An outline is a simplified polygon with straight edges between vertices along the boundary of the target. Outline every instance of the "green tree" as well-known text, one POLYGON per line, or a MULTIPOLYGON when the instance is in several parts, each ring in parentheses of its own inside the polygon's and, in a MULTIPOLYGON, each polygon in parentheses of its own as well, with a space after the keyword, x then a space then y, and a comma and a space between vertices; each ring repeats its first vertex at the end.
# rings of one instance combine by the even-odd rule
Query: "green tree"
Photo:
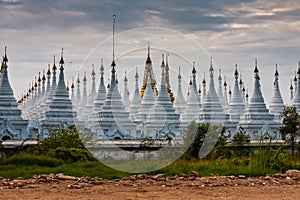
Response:
POLYGON ((283 112, 281 116, 283 121, 282 125, 279 129, 283 139, 288 143, 291 144, 292 150, 292 154, 294 157, 294 153, 296 144, 296 140, 300 135, 300 131, 299 127, 300 123, 300 118, 299 114, 298 114, 295 106, 285 106, 283 112))
POLYGON ((68 162, 74 162, 80 160, 95 160, 88 150, 86 149, 79 136, 79 134, 75 126, 71 126, 65 129, 59 129, 52 132, 51 133, 50 137, 45 138, 44 140, 40 141, 38 145, 34 147, 37 154, 40 155, 45 155, 58 158, 68 162))
POLYGON ((203 143, 207 132, 209 127, 209 124, 202 124, 200 125, 194 121, 189 124, 189 126, 185 129, 184 134, 184 144, 188 146, 185 155, 186 158, 199 158, 199 151, 203 143))
POLYGON ((250 143, 250 137, 249 135, 245 133, 240 131, 241 132, 237 132, 234 136, 232 140, 232 143, 235 145, 243 146, 244 145, 250 143))

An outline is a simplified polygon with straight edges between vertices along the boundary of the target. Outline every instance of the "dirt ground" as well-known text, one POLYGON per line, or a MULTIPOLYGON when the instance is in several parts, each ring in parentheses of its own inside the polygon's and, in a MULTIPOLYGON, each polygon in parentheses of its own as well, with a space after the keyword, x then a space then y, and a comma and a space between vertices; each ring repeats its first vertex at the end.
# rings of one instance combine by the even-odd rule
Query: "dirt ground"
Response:
POLYGON ((197 177, 197 175, 183 175, 172 177, 166 177, 162 174, 150 177, 145 175, 140 175, 124 178, 120 180, 108 180, 88 178, 89 177, 80 178, 72 177, 61 174, 53 175, 40 175, 27 180, 21 178, 14 180, 0 179, 0 199, 48 199, 52 200, 77 199, 124 199, 128 200, 143 199, 230 199, 300 199, 300 181, 299 177, 290 177, 285 174, 254 178, 248 178, 244 176, 218 176, 214 175, 207 177, 197 177))
POLYGON ((186 187, 172 188, 164 188, 157 186, 142 186, 134 187, 126 186, 116 187, 112 185, 104 185, 80 189, 67 189, 64 187, 58 186, 56 187, 44 185, 34 189, 16 189, 10 190, 4 189, 0 189, 1 199, 7 199, 11 200, 20 199, 47 199, 52 200, 75 199, 110 199, 108 200, 121 199, 131 200, 140 199, 160 199, 164 200, 169 199, 242 199, 299 199, 300 191, 300 186, 273 186, 253 187, 249 186, 233 187, 231 186, 207 188, 190 188, 186 187))

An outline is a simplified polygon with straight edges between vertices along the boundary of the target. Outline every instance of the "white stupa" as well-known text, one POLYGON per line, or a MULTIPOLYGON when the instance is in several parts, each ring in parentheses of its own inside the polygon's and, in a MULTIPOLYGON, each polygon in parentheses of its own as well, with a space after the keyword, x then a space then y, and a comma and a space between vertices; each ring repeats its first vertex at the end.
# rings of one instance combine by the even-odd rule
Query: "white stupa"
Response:
POLYGON ((49 110, 46 111, 44 118, 41 119, 41 128, 40 133, 44 137, 45 137, 50 134, 51 130, 66 127, 70 125, 74 125, 75 123, 76 113, 73 109, 72 103, 70 99, 69 94, 66 87, 64 77, 64 66, 63 51, 61 57, 59 64, 60 62, 60 69, 59 80, 51 102, 49 106, 49 110))
POLYGON ((2 66, 0 82, 0 140, 19 139, 25 139, 29 137, 27 131, 27 127, 28 121, 23 119, 21 116, 22 115, 21 111, 18 107, 18 104, 16 100, 8 78, 8 60, 6 52, 6 46, 5 48, 5 54, 3 60, 1 64, 2 66))
POLYGON ((147 132, 143 135, 150 137, 158 139, 161 138, 171 137, 175 138, 180 137, 179 127, 180 123, 179 118, 180 118, 179 114, 176 113, 175 110, 172 105, 169 94, 168 94, 166 82, 165 77, 165 66, 164 59, 163 57, 161 68, 162 68, 161 79, 161 83, 159 93, 155 101, 155 103, 153 107, 154 108, 150 110, 150 113, 146 121, 146 128, 147 132))
POLYGON ((112 69, 111 80, 110 86, 107 92, 106 97, 98 116, 99 127, 98 138, 119 139, 129 139, 135 137, 135 132, 136 128, 134 123, 129 119, 129 113, 125 112, 125 109, 122 103, 120 94, 119 93, 115 75, 116 72, 115 67, 116 65, 114 59, 111 65, 112 69))
POLYGON ((75 107, 76 109, 77 110, 80 104, 81 100, 81 95, 80 84, 80 80, 79 73, 78 71, 78 75, 76 83, 77 84, 77 88, 76 101, 75 107))
POLYGON ((53 72, 52 79, 52 83, 49 91, 46 98, 46 104, 45 109, 44 111, 48 110, 50 104, 53 98, 57 85, 56 76, 56 72, 57 68, 55 62, 55 55, 53 59, 54 59, 52 70, 53 71, 52 74, 53 72))
MULTIPOLYGON (((181 114, 181 120, 186 123, 188 123, 194 120, 198 121, 199 114, 200 110, 200 104, 199 100, 200 100, 197 89, 193 84, 196 84, 196 81, 192 81, 190 80, 189 94, 187 100, 186 107, 183 114, 181 114)), ((196 70, 194 65, 192 71, 193 76, 193 80, 197 79, 196 78, 196 70)))
POLYGON ((202 102, 205 98, 206 94, 206 85, 205 72, 204 74, 202 84, 202 102))
POLYGON ((222 91, 223 85, 222 80, 221 69, 219 69, 218 85, 217 95, 218 95, 220 101, 224 111, 225 111, 226 103, 226 102, 223 95, 223 89, 222 91))
POLYGON ((228 93, 227 89, 227 85, 226 76, 224 76, 224 85, 223 83, 224 89, 224 95, 223 95, 225 107, 223 108, 225 113, 227 113, 228 109, 228 105, 229 107, 228 102, 228 98, 227 93, 228 93))
POLYGON ((185 109, 187 105, 186 106, 186 101, 183 95, 182 90, 182 82, 181 84, 182 79, 180 71, 180 66, 179 68, 178 81, 177 92, 176 99, 175 97, 174 107, 177 113, 181 115, 183 114, 185 109))
POLYGON ((147 76, 148 76, 147 81, 146 89, 145 89, 143 98, 142 99, 139 110, 137 114, 136 121, 141 121, 145 122, 149 114, 149 111, 153 108, 155 100, 155 96, 153 91, 152 90, 151 83, 150 72, 146 72, 148 73, 147 76))
POLYGON ((105 100, 106 92, 106 88, 104 82, 104 74, 103 59, 101 59, 100 75, 100 79, 99 84, 97 95, 94 101, 94 109, 98 110, 99 112, 99 110, 103 104, 105 100))
POLYGON ((77 110, 78 115, 77 116, 78 120, 82 120, 84 121, 86 120, 85 117, 84 113, 86 109, 87 101, 88 103, 87 90, 87 81, 86 72, 84 72, 83 83, 83 88, 81 100, 78 106, 76 112, 77 110))
POLYGON ((300 62, 298 62, 298 79, 296 87, 294 89, 295 93, 294 91, 294 96, 292 102, 292 103, 296 108, 298 113, 300 113, 300 62))
POLYGON ((37 106, 37 113, 36 120, 40 119, 43 113, 45 113, 47 107, 46 103, 48 95, 50 91, 51 85, 51 76, 50 65, 48 65, 48 70, 46 76, 47 74, 47 79, 46 78, 44 73, 43 72, 42 83, 42 93, 39 102, 37 106), (46 86, 45 85, 45 81, 47 80, 46 86))
POLYGON ((136 126, 129 118, 129 113, 125 111, 124 107, 122 103, 121 98, 116 81, 116 69, 115 71, 116 66, 114 58, 114 34, 115 14, 113 20, 113 58, 111 66, 112 70, 111 71, 111 83, 106 95, 104 103, 98 115, 98 119, 100 130, 95 137, 101 138, 114 139, 130 139, 135 137, 136 131, 136 126))
MULTIPOLYGON (((94 102, 96 95, 96 88, 95 77, 96 75, 94 69, 94 64, 93 66, 91 76, 92 82, 91 91, 86 103, 86 106, 83 112, 82 120, 87 121, 89 120, 90 115, 93 111, 94 106, 94 102)), ((88 123, 87 126, 89 126, 88 123)))
POLYGON ((74 82, 74 78, 72 78, 71 91, 71 99, 73 107, 74 109, 75 107, 76 102, 75 95, 75 90, 74 92, 75 87, 74 82))
POLYGON ((130 103, 129 95, 128 84, 127 73, 125 70, 124 85, 124 89, 122 98, 122 102, 125 108, 125 111, 129 112, 127 111, 129 111, 130 103))
POLYGON ((93 109, 89 112, 91 112, 89 118, 89 126, 92 132, 94 133, 101 132, 101 130, 98 123, 98 114, 100 111, 105 100, 106 94, 106 88, 104 82, 104 72, 103 59, 101 59, 100 73, 100 77, 98 90, 96 96, 94 100, 94 104, 93 109))
POLYGON ((130 105, 129 111, 130 113, 129 115, 132 120, 135 121, 137 115, 141 104, 141 99, 139 89, 138 83, 139 77, 137 69, 136 68, 135 81, 135 88, 132 99, 130 105))
POLYGON ((248 105, 244 114, 241 118, 238 126, 244 131, 253 139, 259 139, 263 138, 268 137, 278 138, 278 129, 282 124, 274 121, 274 115, 271 115, 266 107, 263 96, 261 90, 259 71, 257 65, 257 61, 255 61, 254 77, 255 79, 253 93, 251 97, 248 105))
POLYGON ((225 120, 225 115, 221 104, 215 89, 214 82, 214 70, 212 64, 212 56, 209 70, 210 74, 210 81, 209 90, 208 90, 204 100, 203 101, 202 106, 200 110, 199 119, 200 123, 212 123, 223 124, 225 120))
POLYGON ((269 112, 274 115, 274 120, 281 122, 281 116, 280 116, 283 111, 284 107, 284 104, 279 87, 279 83, 278 78, 279 80, 279 74, 277 69, 277 65, 276 64, 275 78, 274 83, 273 96, 271 100, 269 108, 269 112))
POLYGON ((239 74, 237 69, 237 65, 235 65, 235 71, 234 76, 235 80, 233 89, 229 104, 228 109, 229 118, 230 122, 236 125, 240 120, 240 117, 244 114, 245 110, 245 101, 244 103, 242 92, 239 87, 239 80, 238 82, 239 74))

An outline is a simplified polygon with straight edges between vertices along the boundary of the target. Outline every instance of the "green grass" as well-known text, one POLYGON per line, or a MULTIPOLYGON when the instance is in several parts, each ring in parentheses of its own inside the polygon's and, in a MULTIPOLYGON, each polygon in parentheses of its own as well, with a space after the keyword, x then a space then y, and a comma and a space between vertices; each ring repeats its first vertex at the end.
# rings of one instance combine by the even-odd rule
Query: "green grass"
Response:
POLYGON ((97 161, 80 161, 73 163, 64 163, 60 160, 46 157, 36 156, 29 157, 22 155, 16 155, 11 158, 4 160, 0 161, 0 176, 7 178, 13 179, 21 176, 27 179, 32 177, 33 175, 38 174, 63 173, 68 175, 80 177, 84 176, 95 177, 101 177, 109 179, 119 178, 130 175, 127 173, 118 171, 110 168, 97 161), (27 157, 27 160, 23 159, 27 157))
MULTIPOLYGON (((0 159, 0 176, 12 179, 19 177, 30 178, 36 174, 65 173, 63 174, 80 177, 84 176, 95 177, 99 177, 109 179, 121 178, 132 174, 115 170, 97 161, 80 161, 72 163, 67 163, 55 158, 44 156, 39 156, 20 153, 5 159, 0 159)), ((200 160, 195 159, 193 160, 186 160, 180 159, 169 165, 163 168, 147 174, 151 175, 159 173, 164 173, 169 176, 177 175, 181 173, 189 174, 193 171, 197 171, 200 176, 206 176, 211 174, 226 175, 238 175, 242 174, 248 176, 260 176, 272 173, 281 173, 288 169, 300 169, 300 159, 287 159, 283 168, 281 169, 269 169, 262 165, 257 158, 254 157, 250 158, 220 159, 212 160, 214 159, 200 160)))

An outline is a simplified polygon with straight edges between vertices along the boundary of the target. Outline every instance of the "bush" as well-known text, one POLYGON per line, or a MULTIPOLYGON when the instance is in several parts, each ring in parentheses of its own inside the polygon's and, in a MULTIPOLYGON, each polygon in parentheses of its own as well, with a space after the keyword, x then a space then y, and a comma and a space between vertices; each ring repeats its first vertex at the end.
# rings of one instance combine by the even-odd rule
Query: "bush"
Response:
POLYGON ((90 153, 90 152, 85 149, 74 148, 58 147, 55 149, 53 149, 49 150, 47 155, 63 160, 67 162, 87 161, 93 161, 95 160, 93 156, 90 153))
POLYGON ((84 145, 83 144, 80 139, 79 134, 77 131, 75 126, 71 126, 66 129, 60 129, 56 130, 51 133, 50 137, 43 139, 45 140, 40 141, 36 149, 38 153, 47 154, 48 150, 55 149, 59 147, 72 148, 85 149, 84 145))
POLYGON ((77 131, 75 126, 71 126, 66 129, 60 129, 55 131, 51 133, 50 137, 44 139, 44 140, 40 141, 38 145, 32 149, 27 150, 27 152, 32 153, 36 155, 43 155, 52 157, 63 160, 65 162, 88 161, 94 161, 95 159, 89 151, 85 147, 80 139, 79 134, 77 131))
POLYGON ((24 153, 18 153, 20 154, 16 154, 8 158, 4 159, 0 161, 0 165, 23 165, 28 166, 33 165, 42 166, 53 167, 61 165, 63 162, 63 161, 56 158, 51 157, 43 156, 32 155, 24 153))
POLYGON ((183 157, 187 159, 195 158, 199 158, 199 151, 204 141, 206 133, 207 133, 209 126, 209 124, 204 124, 200 125, 194 121, 185 129, 184 134, 184 141, 185 145, 186 145, 190 144, 183 157), (190 141, 192 141, 191 145, 190 142, 190 141))

